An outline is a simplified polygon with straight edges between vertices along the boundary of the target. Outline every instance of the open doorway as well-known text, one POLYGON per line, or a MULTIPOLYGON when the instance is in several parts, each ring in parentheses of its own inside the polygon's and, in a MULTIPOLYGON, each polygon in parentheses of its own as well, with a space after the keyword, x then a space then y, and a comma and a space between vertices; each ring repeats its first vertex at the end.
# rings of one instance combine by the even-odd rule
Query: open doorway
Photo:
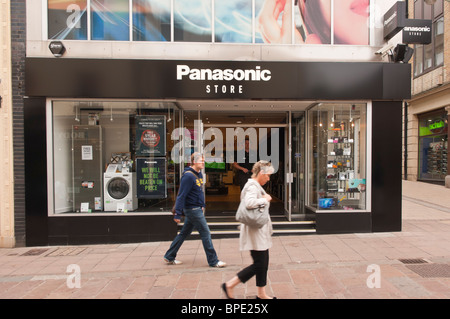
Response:
POLYGON ((190 130, 194 140, 199 138, 193 121, 201 119, 203 149, 205 156, 205 182, 206 210, 209 218, 227 218, 234 216, 239 205, 241 189, 240 180, 251 178, 251 173, 245 174, 240 170, 244 167, 251 171, 252 164, 260 159, 270 160, 276 167, 276 171, 264 188, 273 198, 271 205, 271 215, 284 217, 285 213, 288 187, 285 179, 287 167, 286 159, 289 117, 287 112, 250 112, 184 111, 184 117, 185 127, 190 130), (247 143, 247 154, 242 151, 247 143))

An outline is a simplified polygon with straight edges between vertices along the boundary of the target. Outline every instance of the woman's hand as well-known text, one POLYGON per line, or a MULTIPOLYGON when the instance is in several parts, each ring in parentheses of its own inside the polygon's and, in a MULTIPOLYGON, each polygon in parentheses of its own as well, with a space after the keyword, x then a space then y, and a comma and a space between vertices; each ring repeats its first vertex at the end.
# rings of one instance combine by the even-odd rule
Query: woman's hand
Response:
POLYGON ((292 43, 291 33, 294 29, 295 43, 304 43, 299 32, 293 28, 291 18, 293 13, 292 10, 292 2, 284 0, 266 0, 261 10, 258 18, 259 28, 264 41, 270 43, 288 44, 292 43), (283 13, 281 27, 277 21, 281 13, 282 15, 283 13))
MULTIPOLYGON (((299 44, 321 44, 320 38, 314 34, 306 34, 306 40, 304 40, 298 30, 292 26, 292 20, 291 18, 293 13, 292 2, 284 0, 266 0, 261 10, 258 18, 259 28, 264 41, 264 42, 269 43, 290 44, 292 41, 291 36, 291 32, 294 31, 294 43, 299 44), (278 23, 278 19, 281 13, 283 14, 281 26, 278 23)), ((306 27, 304 29, 306 33, 306 27)))

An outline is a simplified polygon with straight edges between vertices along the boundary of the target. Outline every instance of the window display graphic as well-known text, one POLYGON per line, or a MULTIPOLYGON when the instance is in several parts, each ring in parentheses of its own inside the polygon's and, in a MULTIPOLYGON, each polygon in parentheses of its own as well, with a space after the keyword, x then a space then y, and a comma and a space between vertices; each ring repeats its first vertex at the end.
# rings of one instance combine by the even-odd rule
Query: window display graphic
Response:
POLYGON ((91 13, 92 27, 91 36, 92 40, 110 40, 125 41, 129 40, 129 30, 130 26, 129 19, 129 7, 128 0, 91 0, 91 13))
POLYGON ((136 161, 137 187, 137 194, 138 198, 145 198, 149 199, 166 198, 167 196, 167 189, 166 158, 137 158, 136 161))
POLYGON ((166 138, 165 140, 166 132, 166 120, 165 116, 154 116, 147 115, 143 116, 136 116, 136 156, 165 156, 166 150, 166 138))
POLYGON ((52 39, 83 40, 87 40, 87 0, 48 0, 48 39, 52 39))
POLYGON ((56 39, 87 40, 89 31, 91 40, 129 41, 131 27, 132 41, 244 43, 313 44, 336 44, 369 45, 369 0, 341 0, 337 1, 325 0, 309 1, 299 0, 147 0, 48 0, 48 39, 56 39), (90 19, 86 18, 90 11, 90 19))

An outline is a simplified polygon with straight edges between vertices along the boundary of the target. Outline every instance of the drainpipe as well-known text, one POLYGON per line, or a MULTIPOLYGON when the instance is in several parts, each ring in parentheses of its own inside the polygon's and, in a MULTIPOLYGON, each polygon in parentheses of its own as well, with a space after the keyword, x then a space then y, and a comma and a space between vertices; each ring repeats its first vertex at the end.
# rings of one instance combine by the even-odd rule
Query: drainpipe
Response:
POLYGON ((407 180, 407 169, 408 151, 408 107, 408 103, 407 102, 403 102, 404 108, 404 180, 407 180))

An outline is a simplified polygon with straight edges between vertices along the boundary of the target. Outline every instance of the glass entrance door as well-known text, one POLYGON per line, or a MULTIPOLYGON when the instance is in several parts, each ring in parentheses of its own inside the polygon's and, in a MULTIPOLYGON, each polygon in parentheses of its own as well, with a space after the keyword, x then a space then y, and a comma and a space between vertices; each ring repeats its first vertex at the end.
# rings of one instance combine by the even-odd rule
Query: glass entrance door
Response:
POLYGON ((271 157, 272 162, 276 161, 277 172, 272 175, 270 181, 265 187, 267 191, 274 199, 270 206, 274 216, 283 217, 290 221, 304 213, 305 188, 304 184, 305 166, 305 112, 279 112, 248 114, 235 112, 193 111, 184 111, 183 116, 183 125, 191 134, 192 141, 190 152, 194 151, 196 145, 201 145, 201 150, 205 155, 205 169, 204 174, 206 202, 209 217, 213 215, 223 217, 234 216, 240 201, 239 169, 234 163, 237 150, 242 146, 236 133, 240 129, 247 135, 254 131, 257 140, 252 147, 257 149, 260 160, 260 155, 264 154, 271 157), (232 149, 233 159, 226 158, 228 149, 232 149), (260 143, 267 143, 263 150, 260 143), (198 121, 196 127, 194 121, 198 121))
POLYGON ((304 208, 305 208, 305 156, 305 112, 293 113, 291 115, 291 142, 292 150, 290 160, 291 158, 292 171, 291 210, 291 214, 294 218, 298 215, 303 215, 305 212, 304 208))

